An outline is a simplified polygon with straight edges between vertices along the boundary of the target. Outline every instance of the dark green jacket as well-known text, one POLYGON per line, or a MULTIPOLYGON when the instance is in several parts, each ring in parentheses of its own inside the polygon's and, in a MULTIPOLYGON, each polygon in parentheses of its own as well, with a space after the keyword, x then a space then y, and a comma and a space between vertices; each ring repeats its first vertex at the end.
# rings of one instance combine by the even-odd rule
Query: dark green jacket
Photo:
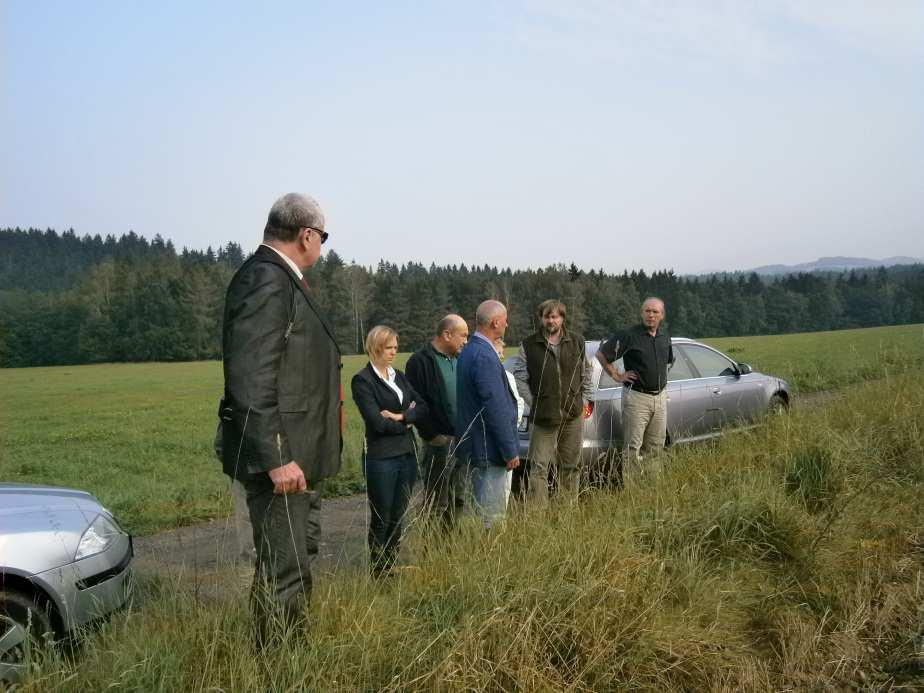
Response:
POLYGON ((261 246, 239 269, 231 281, 226 294, 223 331, 223 349, 225 392, 220 409, 223 471, 233 478, 254 479, 293 460, 299 463, 309 484, 336 474, 340 466, 341 439, 340 352, 329 327, 306 289, 274 250, 261 246))
POLYGON ((580 334, 570 333, 563 328, 559 359, 548 346, 544 333, 540 330, 526 338, 523 344, 530 391, 532 398, 530 416, 535 423, 545 426, 554 426, 581 416, 583 405, 582 384, 585 355, 585 340, 580 334))

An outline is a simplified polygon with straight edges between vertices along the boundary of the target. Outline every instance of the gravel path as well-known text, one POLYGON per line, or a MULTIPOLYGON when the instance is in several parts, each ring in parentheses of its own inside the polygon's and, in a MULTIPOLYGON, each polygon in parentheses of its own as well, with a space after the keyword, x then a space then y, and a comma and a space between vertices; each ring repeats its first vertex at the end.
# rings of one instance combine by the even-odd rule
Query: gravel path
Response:
MULTIPOLYGON (((159 577, 177 580, 180 586, 187 587, 206 597, 227 592, 229 580, 235 590, 244 590, 252 577, 252 565, 243 557, 237 555, 234 526, 228 518, 135 538, 135 572, 140 577, 159 577)), ((366 556, 367 502, 364 493, 354 496, 326 499, 322 503, 322 537, 319 555, 313 567, 315 576, 320 578, 345 569, 363 569, 366 556)), ((824 406, 843 395, 843 391, 826 391, 799 396, 798 407, 807 409, 824 406)))
MULTIPOLYGON (((249 585, 254 570, 246 558, 238 555, 234 524, 229 518, 194 525, 134 539, 135 554, 134 571, 141 579, 157 577, 175 581, 178 587, 192 590, 198 595, 208 597, 244 591, 249 585)), ((322 578, 339 570, 364 567, 366 550, 367 506, 366 495, 351 496, 322 500, 322 537, 319 554, 313 566, 315 576, 322 578)))

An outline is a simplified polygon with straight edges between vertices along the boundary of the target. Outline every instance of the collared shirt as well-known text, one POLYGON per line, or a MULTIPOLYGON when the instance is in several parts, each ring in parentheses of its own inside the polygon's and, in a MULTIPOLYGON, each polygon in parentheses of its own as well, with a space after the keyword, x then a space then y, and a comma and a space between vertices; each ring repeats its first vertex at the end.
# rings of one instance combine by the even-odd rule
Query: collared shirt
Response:
POLYGON ((483 334, 477 331, 472 335, 481 339, 488 343, 491 347, 493 349, 496 351, 493 341, 483 334))
POLYGON ((635 371, 638 375, 638 380, 631 385, 632 389, 652 394, 660 392, 667 385, 667 368, 674 360, 670 335, 660 329, 652 336, 645 325, 637 324, 617 332, 600 346, 600 350, 610 363, 622 357, 626 371, 635 371))
POLYGON ((456 369, 458 358, 457 356, 448 356, 444 354, 430 344, 429 346, 433 353, 443 383, 446 396, 445 402, 449 412, 450 421, 454 421, 456 416, 456 400, 457 386, 456 369))
POLYGON ((299 280, 303 280, 303 274, 301 270, 292 259, 274 247, 263 242, 261 245, 270 249, 279 255, 296 275, 299 280))
POLYGON ((378 369, 373 364, 372 369, 379 378, 390 388, 396 393, 399 403, 403 404, 403 393, 396 383, 396 371, 392 366, 387 367, 387 378, 382 377, 382 376, 378 369))

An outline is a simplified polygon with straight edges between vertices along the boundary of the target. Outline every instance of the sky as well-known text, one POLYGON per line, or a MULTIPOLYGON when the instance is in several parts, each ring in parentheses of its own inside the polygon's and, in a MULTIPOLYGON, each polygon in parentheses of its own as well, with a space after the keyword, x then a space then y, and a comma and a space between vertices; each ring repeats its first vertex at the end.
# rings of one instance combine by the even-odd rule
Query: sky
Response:
POLYGON ((331 247, 346 260, 373 266, 379 259, 524 268, 563 263, 610 271, 671 269, 683 273, 805 262, 824 255, 924 257, 924 0, 744 0, 685 2, 646 0, 362 2, 72 2, 4 0, 0 6, 2 104, 0 227, 73 228, 79 235, 136 233, 198 250, 235 241, 248 251, 259 243, 269 207, 283 192, 311 193, 325 210, 331 247))

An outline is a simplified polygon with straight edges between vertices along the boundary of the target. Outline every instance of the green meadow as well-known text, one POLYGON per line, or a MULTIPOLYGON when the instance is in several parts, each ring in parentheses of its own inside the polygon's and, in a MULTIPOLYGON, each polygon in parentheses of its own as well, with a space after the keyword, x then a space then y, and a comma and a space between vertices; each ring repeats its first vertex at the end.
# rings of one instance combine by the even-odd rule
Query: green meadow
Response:
MULTIPOLYGON (((225 515, 231 509, 227 482, 212 451, 217 405, 223 385, 220 362, 113 364, 85 366, 0 370, 0 480, 73 486, 94 492, 134 533, 145 534, 225 515)), ((924 366, 924 325, 792 335, 704 340, 757 369, 787 378, 798 393, 814 392, 885 377, 924 366)), ((349 395, 350 378, 366 363, 363 356, 351 356, 344 359, 343 381, 347 394, 347 426, 342 473, 328 484, 328 494, 359 492, 364 486, 358 463, 362 447, 362 423, 349 395)), ((406 359, 406 354, 399 357, 399 368, 406 359)))
MULTIPOLYGON (((708 444, 672 450, 661 477, 626 492, 592 491, 575 507, 515 508, 509 521, 487 533, 471 518, 449 537, 430 535, 415 522, 402 552, 415 566, 386 581, 372 581, 360 567, 320 578, 313 595, 308 636, 291 631, 277 648, 254 652, 244 589, 219 603, 203 599, 194 588, 166 578, 142 581, 139 607, 113 616, 102 629, 86 636, 77 659, 50 652, 23 681, 22 691, 122 690, 539 691, 657 690, 664 691, 921 690, 924 625, 920 609, 924 552, 924 372, 919 368, 872 369, 881 349, 920 347, 920 327, 904 331, 734 340, 754 365, 764 368, 763 352, 801 348, 820 361, 816 373, 835 374, 825 363, 832 344, 849 345, 851 368, 842 382, 855 384, 819 405, 768 419, 767 424, 708 444), (854 383, 857 372, 876 380, 854 383)), ((215 364, 125 368, 126 380, 151 387, 168 372, 175 392, 155 390, 165 398, 192 398, 183 411, 195 411, 201 431, 189 427, 189 437, 208 434, 211 410, 197 402, 217 379, 215 364), (200 383, 197 368, 212 370, 200 383)), ((210 464, 205 442, 191 442, 185 449, 197 470, 210 464)), ((149 458, 130 471, 136 480, 154 479, 149 458)), ((160 432, 173 435, 184 416, 176 413, 160 432)), ((125 433, 114 420, 102 438, 125 433)), ((102 485, 129 498, 123 482, 102 485)), ((72 394, 71 417, 80 419, 78 397, 72 394)), ((47 451, 59 458, 69 446, 54 444, 47 451)), ((27 383, 34 399, 44 378, 27 383)), ((105 402, 126 397, 121 395, 94 393, 105 402)), ((147 446, 148 457, 162 455, 163 448, 147 446)), ((790 357, 778 355, 775 367, 782 370, 790 357)), ((85 433, 81 445, 103 445, 85 433)), ((33 402, 31 416, 42 411, 43 403, 33 402)), ((139 445, 154 435, 139 432, 139 445)))

